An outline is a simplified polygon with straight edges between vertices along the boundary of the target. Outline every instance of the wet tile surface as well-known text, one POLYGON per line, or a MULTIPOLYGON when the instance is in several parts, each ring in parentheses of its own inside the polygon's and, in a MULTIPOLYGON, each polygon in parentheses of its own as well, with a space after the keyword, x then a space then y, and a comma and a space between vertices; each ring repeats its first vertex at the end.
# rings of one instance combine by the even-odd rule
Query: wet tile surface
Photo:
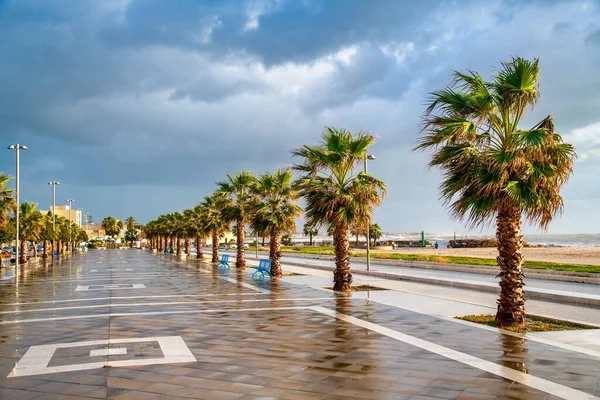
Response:
POLYGON ((600 359, 591 355, 478 328, 394 307, 285 282, 255 282, 248 273, 233 269, 223 272, 207 263, 191 260, 177 262, 172 256, 154 255, 138 250, 92 251, 52 265, 28 266, 18 279, 0 280, 0 395, 1 399, 63 398, 157 399, 162 398, 231 399, 453 399, 519 398, 523 399, 582 398, 600 394, 600 359), (101 359, 105 367, 24 376, 8 377, 31 347, 75 343, 79 346, 56 348, 43 368, 85 364, 91 359, 101 359), (118 363, 133 359, 157 359, 170 352, 148 338, 179 337, 197 361, 127 366, 118 363), (102 349, 127 349, 113 354, 102 349), (89 346, 83 342, 106 341, 89 346), (79 286, 97 290, 77 290, 79 286))

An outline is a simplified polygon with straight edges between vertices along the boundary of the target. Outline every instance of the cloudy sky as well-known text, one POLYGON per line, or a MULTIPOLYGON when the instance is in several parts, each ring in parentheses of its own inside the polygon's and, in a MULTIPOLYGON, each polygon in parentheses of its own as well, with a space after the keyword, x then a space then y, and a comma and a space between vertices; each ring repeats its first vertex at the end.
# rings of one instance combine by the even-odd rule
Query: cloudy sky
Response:
MULTIPOLYGON (((389 193, 374 219, 387 231, 467 232, 461 222, 451 220, 436 198, 440 172, 426 168, 428 154, 413 154, 427 93, 447 84, 452 70, 474 69, 489 77, 500 62, 514 55, 542 59, 541 100, 525 119, 523 128, 552 113, 559 133, 577 146, 579 156, 572 179, 564 189, 565 213, 550 226, 549 233, 600 232, 600 1, 535 1, 265 0, 234 1, 218 0, 0 0, 0 136, 5 145, 19 142, 31 148, 21 156, 21 199, 40 203, 40 208, 47 208, 52 200, 48 180, 58 180, 57 203, 73 197, 76 206, 98 218, 112 214, 121 219, 134 214, 142 223, 164 212, 190 207, 214 190, 216 181, 243 168, 259 173, 292 163, 289 150, 305 144, 318 144, 322 128, 329 125, 372 132, 378 136, 369 172, 388 183, 389 193)), ((0 170, 14 175, 14 154, 5 150, 0 160, 0 170)))

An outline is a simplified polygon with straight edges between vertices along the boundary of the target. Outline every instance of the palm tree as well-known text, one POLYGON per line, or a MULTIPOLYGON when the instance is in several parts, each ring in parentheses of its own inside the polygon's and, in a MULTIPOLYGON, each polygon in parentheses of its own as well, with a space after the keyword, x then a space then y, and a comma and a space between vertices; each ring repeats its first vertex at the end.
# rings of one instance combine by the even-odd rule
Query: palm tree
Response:
POLYGON ((370 237, 373 241, 373 246, 376 246, 376 242, 381 238, 382 234, 381 227, 377 224, 371 224, 369 228, 369 235, 370 237))
POLYGON ((318 234, 318 229, 308 224, 305 224, 303 230, 303 235, 308 236, 309 236, 309 246, 313 246, 313 236, 319 235, 318 234))
POLYGON ((43 216, 42 223, 42 228, 40 234, 40 239, 43 244, 43 251, 42 258, 48 258, 47 248, 48 242, 53 240, 53 236, 52 215, 51 211, 47 211, 49 212, 43 216))
POLYGON ((370 145, 374 142, 375 137, 369 134, 361 133, 355 134, 350 131, 325 128, 320 146, 305 146, 292 152, 294 156, 302 157, 303 163, 293 167, 304 174, 296 182, 306 202, 306 221, 311 225, 333 226, 335 252, 334 291, 350 291, 352 280, 349 261, 349 243, 348 239, 349 227, 360 224, 366 226, 370 225, 374 206, 378 206, 386 192, 386 185, 381 181, 363 172, 358 172, 370 145))
POLYGON ((226 200, 225 206, 221 212, 226 221, 231 222, 235 221, 237 225, 237 245, 236 268, 245 268, 246 263, 244 255, 245 225, 249 220, 251 216, 252 189, 255 184, 256 179, 252 173, 248 171, 242 171, 233 176, 227 174, 228 181, 216 183, 219 187, 218 191, 226 200))
POLYGON ((136 228, 137 221, 135 217, 131 216, 130 216, 124 220, 125 224, 128 230, 132 230, 135 228, 136 228))
POLYGON ((11 178, 8 174, 0 173, 0 230, 4 230, 9 219, 9 213, 13 213, 15 205, 15 200, 13 196, 13 190, 9 188, 5 187, 8 182, 11 178))
POLYGON ((527 106, 533 106, 538 98, 539 59, 515 58, 502 64, 492 81, 484 81, 478 73, 471 71, 465 73, 455 72, 452 85, 432 93, 429 106, 425 113, 425 125, 417 149, 433 149, 430 165, 443 169, 444 177, 440 187, 441 197, 450 208, 452 215, 459 219, 465 218, 470 226, 482 226, 495 220, 501 292, 497 303, 496 326, 521 327, 525 320, 525 299, 523 295, 523 245, 521 229, 522 218, 545 229, 555 215, 562 211, 564 203, 559 191, 571 174, 576 153, 572 145, 564 143, 560 135, 554 132, 554 123, 550 114, 531 129, 522 130, 519 125, 527 106))
POLYGON ((38 204, 27 202, 20 203, 20 216, 19 225, 21 242, 20 243, 20 263, 25 263, 27 260, 26 253, 27 241, 33 242, 35 249, 37 240, 38 241, 43 227, 42 222, 43 217, 41 213, 35 209, 38 204))
POLYGON ((129 216, 125 221, 125 225, 127 229, 125 233, 125 240, 129 242, 130 244, 130 248, 133 248, 133 243, 138 237, 139 231, 136 227, 137 221, 134 216, 129 216))
POLYGON ((227 201, 219 192, 215 192, 212 196, 203 198, 205 200, 201 203, 201 207, 204 209, 203 216, 203 220, 206 231, 212 236, 212 262, 218 262, 219 260, 218 256, 219 240, 222 235, 229 229, 229 224, 223 216, 222 214, 227 201))
POLYGON ((291 170, 286 168, 277 170, 272 174, 267 172, 257 180, 255 192, 259 200, 255 202, 253 213, 253 226, 256 230, 266 232, 270 235, 270 242, 271 276, 279 278, 282 274, 280 260, 281 255, 280 250, 280 242, 282 233, 293 233, 296 229, 295 217, 296 218, 302 215, 302 208, 295 203, 298 198, 298 191, 292 184, 293 178, 291 170))
POLYGON ((120 220, 118 220, 112 216, 110 216, 103 219, 101 225, 104 230, 106 235, 114 239, 119 235, 121 230, 123 227, 123 222, 120 220))
POLYGON ((202 259, 204 258, 202 250, 202 238, 207 236, 210 232, 207 231, 206 226, 206 222, 205 218, 207 210, 205 208, 202 204, 198 204, 193 208, 191 216, 192 232, 195 237, 195 244, 197 256, 195 257, 198 259, 202 259))

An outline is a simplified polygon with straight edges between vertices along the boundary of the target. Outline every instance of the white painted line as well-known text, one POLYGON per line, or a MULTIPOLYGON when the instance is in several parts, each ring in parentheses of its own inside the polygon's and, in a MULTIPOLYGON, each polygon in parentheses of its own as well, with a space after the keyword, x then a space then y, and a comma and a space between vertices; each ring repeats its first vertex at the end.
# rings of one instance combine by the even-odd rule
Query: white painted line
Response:
POLYGON ((149 306, 172 305, 182 305, 189 304, 198 306, 209 303, 237 303, 235 304, 251 302, 281 302, 292 301, 331 300, 331 297, 324 297, 320 298, 285 298, 271 299, 267 298, 255 299, 219 300, 197 301, 150 302, 142 303, 112 303, 96 305, 67 307, 45 308, 19 311, 18 309, 11 312, 0 312, 0 314, 20 314, 27 313, 52 312, 68 310, 91 309, 96 308, 119 307, 138 307, 149 306))
POLYGON ((54 300, 34 302, 26 302, 10 303, 5 305, 16 306, 27 305, 50 304, 74 302, 96 301, 109 300, 141 299, 146 298, 198 298, 220 296, 254 296, 259 295, 256 293, 208 293, 210 294, 192 295, 187 294, 183 295, 156 295, 134 296, 106 297, 88 298, 78 299, 58 300, 54 300))
POLYGON ((117 355, 126 355, 127 353, 127 348, 104 348, 106 349, 101 349, 91 350, 89 356, 92 357, 104 356, 117 355))
POLYGON ((253 308, 231 309, 222 309, 196 310, 165 311, 149 312, 117 313, 109 313, 89 315, 59 317, 41 318, 21 320, 14 320, 0 321, 0 325, 5 325, 35 322, 57 321, 95 318, 114 317, 141 316, 188 314, 194 314, 213 313, 217 312, 224 313, 250 312, 284 310, 305 310, 310 309, 310 307, 302 306, 292 306, 288 307, 275 307, 253 308))
POLYGON ((261 288, 258 287, 254 285, 249 284, 245 282, 241 282, 235 279, 227 277, 222 276, 221 279, 234 283, 238 285, 238 287, 240 286, 263 293, 269 294, 272 293, 268 290, 261 288))
POLYGON ((597 397, 569 387, 540 378, 488 361, 409 335, 366 321, 319 306, 309 307, 315 311, 358 326, 397 340, 470 366, 519 383, 564 399, 574 400, 593 399, 598 399, 597 397))
MULTIPOLYGON (((127 268, 121 269, 115 268, 111 268, 109 269, 105 269, 101 270, 103 272, 131 272, 135 270, 132 268, 127 268)), ((93 273, 100 272, 100 270, 97 269, 93 269, 88 272, 95 272, 93 273)))
POLYGON ((9 374, 8 378, 52 373, 78 371, 105 367, 107 365, 113 367, 134 366, 187 362, 193 362, 197 361, 181 337, 182 336, 169 336, 165 337, 150 337, 130 339, 116 339, 46 345, 34 346, 30 347, 25 354, 9 374), (108 345, 126 343, 148 342, 153 341, 158 342, 164 356, 161 358, 153 358, 94 362, 78 364, 50 367, 48 365, 56 349, 100 345, 108 345))
POLYGON ((137 289, 142 289, 147 287, 143 284, 109 284, 107 285, 99 285, 77 286, 76 291, 87 291, 108 290, 114 290, 137 289))

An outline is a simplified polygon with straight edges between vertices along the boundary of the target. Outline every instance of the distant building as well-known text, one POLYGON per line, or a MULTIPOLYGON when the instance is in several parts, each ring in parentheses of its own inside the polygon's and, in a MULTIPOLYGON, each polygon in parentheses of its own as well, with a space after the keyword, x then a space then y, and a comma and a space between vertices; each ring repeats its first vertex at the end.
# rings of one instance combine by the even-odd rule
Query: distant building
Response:
MULTIPOLYGON (((78 225, 81 226, 81 211, 76 209, 72 209, 67 205, 63 206, 55 206, 55 212, 56 216, 60 216, 65 218, 78 225)), ((50 206, 48 210, 38 210, 45 216, 48 212, 52 212, 52 206, 50 206)))
POLYGON ((105 237, 105 232, 101 225, 102 224, 98 224, 88 223, 89 224, 84 224, 81 226, 83 230, 87 233, 89 240, 103 240, 105 237))

